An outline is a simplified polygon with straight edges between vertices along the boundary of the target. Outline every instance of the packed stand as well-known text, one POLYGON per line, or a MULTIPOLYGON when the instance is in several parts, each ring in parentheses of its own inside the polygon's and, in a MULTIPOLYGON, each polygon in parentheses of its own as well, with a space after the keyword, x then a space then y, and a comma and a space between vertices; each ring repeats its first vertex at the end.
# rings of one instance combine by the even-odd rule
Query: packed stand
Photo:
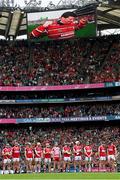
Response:
POLYGON ((45 105, 23 106, 17 105, 19 106, 14 105, 16 106, 11 105, 9 106, 0 107, 0 118, 48 118, 46 117, 53 118, 70 117, 74 117, 93 116, 97 116, 116 115, 120 115, 120 104, 118 103, 102 103, 98 104, 94 103, 93 104, 89 103, 88 104, 84 104, 70 105, 66 104, 62 105, 45 105))
POLYGON ((80 39, 60 41, 40 42, 42 43, 28 45, 26 41, 19 41, 14 44, 3 41, 0 42, 0 86, 29 86, 46 85, 44 86, 51 85, 62 85, 75 84, 96 82, 115 81, 119 81, 119 69, 117 65, 119 62, 119 36, 107 36, 109 37, 104 37, 92 39, 80 39), (102 75, 98 77, 98 72, 102 75), (105 78, 98 79, 102 76, 105 78), (107 77, 112 76, 112 79, 107 77), (103 69, 101 70, 102 65, 103 69))

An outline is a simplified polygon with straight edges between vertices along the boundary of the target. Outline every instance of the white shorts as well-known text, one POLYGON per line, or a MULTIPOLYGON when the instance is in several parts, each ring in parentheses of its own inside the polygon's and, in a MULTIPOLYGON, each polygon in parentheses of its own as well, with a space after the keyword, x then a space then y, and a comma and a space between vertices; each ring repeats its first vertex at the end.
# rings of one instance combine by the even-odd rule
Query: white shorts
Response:
POLYGON ((87 157, 86 155, 85 160, 86 161, 92 161, 92 157, 87 157))
POLYGON ((41 158, 35 158, 35 162, 41 162, 41 158))
POLYGON ((104 156, 100 156, 99 160, 102 161, 106 161, 106 157, 104 156))
POLYGON ((20 158, 13 158, 13 162, 19 162, 20 160, 20 158))
POLYGON ((26 158, 27 161, 31 161, 32 163, 33 158, 26 158))
POLYGON ((64 161, 69 162, 71 161, 71 158, 69 157, 64 157, 64 161))
POLYGON ((74 159, 76 161, 81 161, 82 159, 82 157, 80 156, 75 156, 74 159))
POLYGON ((3 162, 3 164, 10 164, 11 163, 11 159, 4 159, 3 162))
POLYGON ((115 159, 115 155, 108 155, 108 161, 113 160, 115 161, 116 157, 115 159))
POLYGON ((45 158, 44 161, 46 164, 50 164, 51 162, 51 158, 45 158))

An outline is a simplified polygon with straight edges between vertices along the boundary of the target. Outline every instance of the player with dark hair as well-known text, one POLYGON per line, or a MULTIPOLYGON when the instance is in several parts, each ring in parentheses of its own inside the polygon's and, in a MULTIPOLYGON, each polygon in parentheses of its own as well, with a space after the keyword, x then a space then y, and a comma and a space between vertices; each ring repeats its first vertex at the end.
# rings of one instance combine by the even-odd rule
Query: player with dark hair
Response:
POLYGON ((20 147, 18 143, 19 142, 15 142, 15 144, 13 148, 12 149, 12 153, 13 163, 13 167, 14 173, 19 173, 20 171, 20 147))
POLYGON ((79 171, 81 171, 82 157, 82 146, 79 141, 76 141, 74 147, 73 146, 74 160, 74 170, 76 173, 76 167, 78 164, 79 168, 79 171))
POLYGON ((7 145, 4 147, 2 151, 3 161, 3 174, 5 174, 5 172, 7 169, 10 174, 11 172, 11 163, 12 153, 12 149, 9 144, 5 144, 7 145))
POLYGON ((114 173, 115 169, 115 164, 117 152, 117 148, 116 147, 114 144, 114 143, 109 142, 107 149, 107 158, 110 169, 110 171, 113 171, 114 173))
POLYGON ((84 148, 85 162, 85 167, 86 171, 89 170, 87 171, 91 171, 92 165, 92 154, 93 152, 92 147, 89 142, 87 142, 85 147, 84 148))
POLYGON ((46 143, 46 146, 43 151, 44 159, 44 169, 45 173, 48 165, 48 171, 51 172, 51 162, 52 150, 49 143, 46 143))
POLYGON ((34 157, 34 153, 31 143, 27 143, 27 146, 25 148, 25 154, 26 164, 26 168, 28 173, 31 172, 32 172, 32 162, 34 157))
POLYGON ((65 143, 65 144, 62 151, 63 155, 63 169, 64 173, 67 167, 68 173, 70 171, 70 167, 71 157, 71 152, 72 154, 71 149, 68 143, 65 143))
POLYGON ((107 154, 107 150, 105 145, 104 142, 102 143, 101 144, 98 149, 99 157, 99 170, 100 170, 104 171, 106 166, 107 154))
POLYGON ((48 21, 42 25, 41 25, 36 28, 31 32, 30 36, 36 38, 41 37, 45 35, 46 35, 51 39, 62 39, 71 38, 75 36, 75 30, 81 29, 81 28, 85 27, 87 23, 87 19, 85 18, 81 18, 81 19, 77 17, 77 15, 73 12, 65 12, 60 18, 54 21, 48 21))

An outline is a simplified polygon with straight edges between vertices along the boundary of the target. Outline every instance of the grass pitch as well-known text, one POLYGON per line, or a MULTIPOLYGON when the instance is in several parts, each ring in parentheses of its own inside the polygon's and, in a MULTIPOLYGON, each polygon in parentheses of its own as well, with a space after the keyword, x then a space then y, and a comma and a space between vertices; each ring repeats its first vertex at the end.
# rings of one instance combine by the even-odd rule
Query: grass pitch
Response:
POLYGON ((118 179, 120 180, 120 173, 42 173, 44 174, 40 173, 42 174, 18 174, 4 175, 0 175, 0 180, 4 179, 9 180, 15 180, 19 179, 24 180, 38 180, 38 179, 42 180, 46 179, 55 180, 63 180, 67 179, 72 180, 78 179, 83 180, 90 180, 88 179, 93 180, 118 180, 118 179))

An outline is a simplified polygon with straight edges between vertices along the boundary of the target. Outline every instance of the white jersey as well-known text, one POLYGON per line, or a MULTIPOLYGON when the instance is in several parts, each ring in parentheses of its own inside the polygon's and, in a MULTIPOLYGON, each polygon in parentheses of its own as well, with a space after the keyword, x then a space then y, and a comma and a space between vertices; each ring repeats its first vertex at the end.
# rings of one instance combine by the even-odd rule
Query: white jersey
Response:
POLYGON ((58 147, 53 147, 52 150, 53 157, 60 157, 61 153, 60 148, 58 147))

